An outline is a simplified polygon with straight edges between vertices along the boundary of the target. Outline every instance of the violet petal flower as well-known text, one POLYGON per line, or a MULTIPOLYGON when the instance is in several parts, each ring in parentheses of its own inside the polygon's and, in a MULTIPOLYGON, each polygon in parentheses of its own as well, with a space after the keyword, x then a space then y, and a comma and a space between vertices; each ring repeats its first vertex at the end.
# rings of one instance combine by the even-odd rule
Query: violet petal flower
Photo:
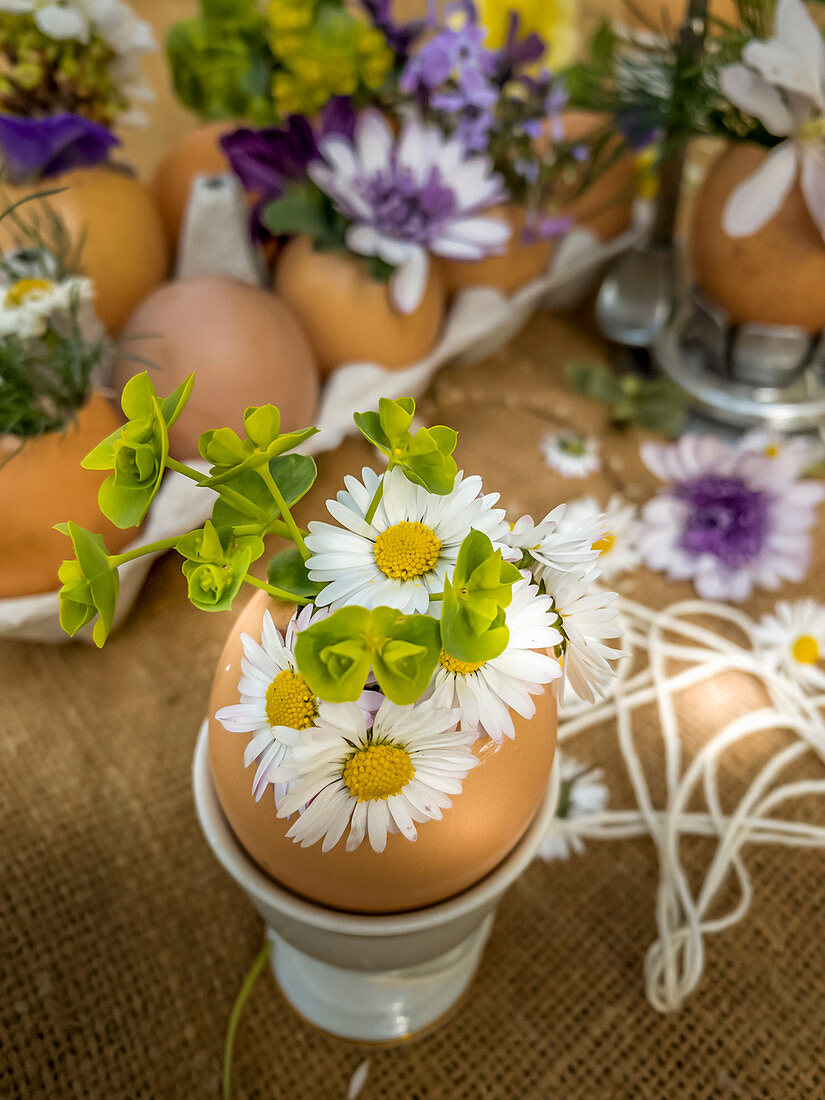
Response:
POLYGON ((429 19, 411 21, 404 23, 397 23, 392 17, 392 0, 363 0, 363 5, 372 22, 384 35, 388 44, 395 54, 403 59, 407 56, 412 45, 429 26, 429 19))
POLYGON ((64 113, 42 118, 24 118, 8 115, 0 115, 0 149, 9 181, 15 183, 58 175, 73 168, 94 166, 106 160, 111 149, 120 144, 120 140, 106 127, 76 114, 64 113))
POLYGON ((535 32, 528 34, 523 38, 519 38, 521 18, 519 13, 511 11, 504 45, 499 53, 499 68, 502 75, 506 75, 523 66, 532 64, 540 60, 544 56, 546 49, 546 44, 543 38, 535 32))

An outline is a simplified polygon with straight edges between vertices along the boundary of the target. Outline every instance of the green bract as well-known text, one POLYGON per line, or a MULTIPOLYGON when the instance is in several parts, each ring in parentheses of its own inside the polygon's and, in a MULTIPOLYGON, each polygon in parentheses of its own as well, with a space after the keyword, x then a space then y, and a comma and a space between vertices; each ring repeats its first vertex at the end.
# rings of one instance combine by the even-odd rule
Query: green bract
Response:
POLYGON ((383 693, 394 702, 403 705, 414 703, 427 687, 440 655, 440 631, 438 621, 428 615, 405 615, 391 608, 380 607, 371 611, 361 607, 344 607, 298 634, 295 649, 295 656, 301 673, 311 690, 319 697, 332 702, 356 701, 362 692, 371 668, 383 693))
POLYGON ((202 529, 191 532, 177 541, 176 549, 185 559, 182 570, 187 580, 189 600, 198 608, 207 611, 220 611, 230 609, 253 560, 257 560, 264 552, 263 540, 257 536, 251 535, 234 538, 230 529, 218 529, 208 520, 202 529))
POLYGON ((504 651, 509 637, 504 610, 511 603, 513 583, 522 577, 516 566, 503 560, 500 549, 494 551, 490 539, 480 531, 472 530, 461 544, 451 582, 445 578, 441 622, 442 644, 446 653, 459 660, 474 663, 490 660, 504 651))
POLYGON ((169 453, 168 429, 177 420, 192 391, 195 375, 191 375, 167 398, 161 402, 146 371, 131 378, 124 388, 121 403, 127 422, 89 453, 82 461, 83 468, 95 470, 113 470, 112 475, 104 481, 99 493, 99 505, 103 513, 119 528, 129 528, 140 524, 160 486, 169 453))
POLYGON ((243 473, 266 465, 269 460, 291 450, 318 432, 318 428, 311 427, 284 434, 280 434, 280 412, 273 404, 259 407, 248 407, 244 414, 244 428, 247 439, 242 439, 232 429, 224 428, 207 431, 200 436, 199 449, 202 457, 212 465, 209 484, 216 487, 243 473))
POLYGON ((452 456, 457 440, 456 432, 444 426, 423 427, 413 436, 410 431, 416 405, 412 398, 403 398, 396 401, 380 398, 378 412, 356 413, 354 420, 361 433, 389 459, 391 468, 397 466, 401 467, 407 479, 438 495, 446 495, 453 489, 457 472, 456 463, 452 456))
POLYGON ((61 628, 71 636, 99 615, 93 631, 93 640, 99 648, 104 644, 113 624, 119 589, 118 571, 108 553, 102 536, 88 531, 69 520, 68 524, 58 524, 55 529, 68 536, 72 542, 75 558, 64 561, 57 572, 62 585, 59 594, 59 616, 61 628))

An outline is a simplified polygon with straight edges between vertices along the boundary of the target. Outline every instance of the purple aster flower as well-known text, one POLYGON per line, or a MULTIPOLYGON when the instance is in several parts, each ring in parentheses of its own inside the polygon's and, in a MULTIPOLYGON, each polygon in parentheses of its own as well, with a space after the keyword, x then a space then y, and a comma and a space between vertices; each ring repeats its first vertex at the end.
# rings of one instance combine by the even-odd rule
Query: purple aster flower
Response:
POLYGON ((521 19, 519 12, 510 11, 506 37, 503 48, 499 52, 498 61, 499 71, 502 78, 507 79, 523 66, 534 64, 544 56, 546 49, 546 43, 539 34, 531 33, 520 39, 521 19))
POLYGON ((402 313, 414 312, 422 298, 428 277, 430 252, 450 259, 475 260, 503 250, 511 232, 506 222, 482 213, 506 196, 503 184, 486 156, 469 155, 458 137, 446 137, 438 127, 425 125, 417 115, 407 119, 397 139, 382 113, 368 108, 358 116, 353 141, 335 134, 319 140, 322 159, 312 163, 307 171, 317 186, 330 196, 339 212, 352 222, 345 235, 348 248, 363 256, 376 256, 396 269, 390 284, 393 302, 402 313))
POLYGON ((76 114, 64 113, 42 118, 25 118, 0 114, 0 149, 8 178, 12 183, 58 175, 73 168, 92 166, 106 161, 112 148, 120 144, 120 140, 106 127, 76 114))
POLYGON ((729 446, 712 436, 685 435, 673 446, 645 444, 641 456, 652 472, 671 485, 645 506, 642 515, 641 553, 646 564, 677 580, 692 579, 699 595, 706 599, 738 601, 746 599, 755 587, 777 589, 783 581, 803 581, 810 559, 810 531, 816 519, 816 507, 825 497, 825 486, 814 481, 798 481, 798 469, 759 453, 729 446))

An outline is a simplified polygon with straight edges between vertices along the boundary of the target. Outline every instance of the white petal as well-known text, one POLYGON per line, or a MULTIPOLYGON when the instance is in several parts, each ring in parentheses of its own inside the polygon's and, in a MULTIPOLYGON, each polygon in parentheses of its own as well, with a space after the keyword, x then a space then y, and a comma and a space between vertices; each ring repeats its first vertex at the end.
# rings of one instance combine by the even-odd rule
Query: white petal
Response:
POLYGON ((801 188, 810 214, 825 240, 825 159, 821 148, 816 149, 803 149, 801 156, 801 188))
POLYGON ((793 142, 785 141, 770 152, 758 169, 735 188, 728 199, 723 212, 723 229, 732 238, 749 237, 767 224, 782 206, 795 180, 797 171, 797 152, 793 142))
POLYGON ((736 106, 760 120, 769 132, 777 135, 784 136, 790 133, 793 125, 791 115, 779 91, 759 74, 742 64, 732 64, 722 68, 720 75, 721 88, 726 97, 736 106))
POLYGON ((411 314, 417 309, 423 298, 426 287, 429 270, 429 259, 426 250, 420 247, 416 247, 403 265, 398 267, 390 282, 390 294, 393 303, 402 314, 411 314))

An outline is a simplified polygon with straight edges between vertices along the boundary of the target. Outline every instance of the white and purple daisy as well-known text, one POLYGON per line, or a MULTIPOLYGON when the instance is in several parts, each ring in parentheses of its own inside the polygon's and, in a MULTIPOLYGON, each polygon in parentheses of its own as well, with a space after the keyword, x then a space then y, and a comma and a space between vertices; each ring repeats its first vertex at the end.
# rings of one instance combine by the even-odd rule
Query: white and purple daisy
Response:
POLYGON ((814 523, 816 506, 825 498, 825 486, 813 481, 799 481, 795 469, 757 452, 730 446, 711 436, 685 435, 674 445, 645 444, 641 456, 653 473, 671 485, 643 508, 640 550, 644 563, 676 580, 692 580, 698 594, 705 599, 742 601, 757 587, 776 590, 784 581, 803 581, 810 559, 810 530, 814 523))
POLYGON ((384 115, 369 108, 359 114, 352 142, 340 134, 329 135, 319 142, 321 157, 307 169, 314 183, 332 199, 339 212, 352 222, 346 232, 346 246, 359 255, 377 257, 395 269, 389 286, 394 305, 403 313, 412 313, 422 300, 428 278, 430 253, 450 259, 473 261, 503 250, 511 231, 505 221, 481 213, 505 197, 504 185, 486 156, 469 154, 459 137, 446 137, 437 127, 424 124, 418 116, 407 118, 397 139, 384 115))

